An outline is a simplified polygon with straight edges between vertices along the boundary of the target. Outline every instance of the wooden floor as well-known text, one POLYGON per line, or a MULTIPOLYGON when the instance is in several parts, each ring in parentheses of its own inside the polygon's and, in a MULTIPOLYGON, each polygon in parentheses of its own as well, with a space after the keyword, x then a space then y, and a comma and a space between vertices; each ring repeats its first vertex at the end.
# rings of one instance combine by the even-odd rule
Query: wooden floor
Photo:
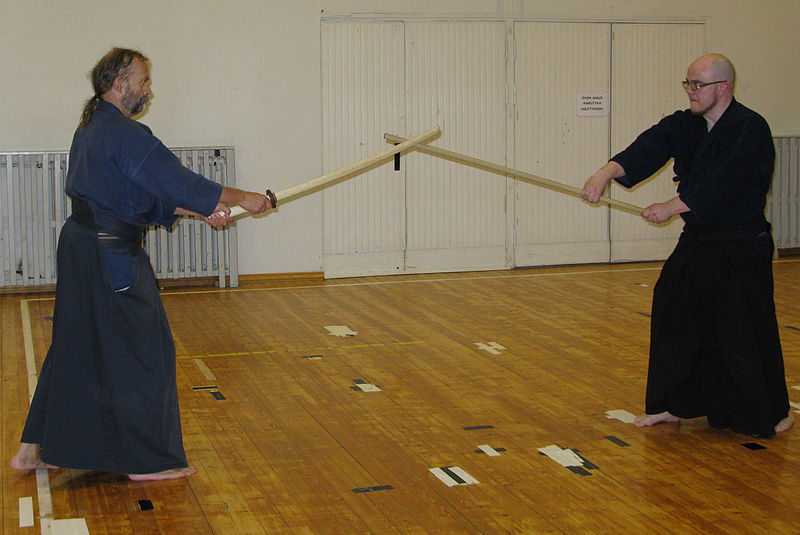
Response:
MULTIPOLYGON (((758 439, 711 428, 701 419, 643 429, 607 416, 607 411, 642 412, 645 386, 651 294, 661 265, 634 264, 288 283, 284 286, 163 292, 163 300, 173 329, 178 355, 178 380, 185 448, 198 473, 187 480, 135 483, 118 474, 69 470, 51 472, 48 479, 13 471, 6 464, 16 449, 29 397, 27 355, 40 365, 49 343, 53 301, 50 295, 0 295, 2 347, 2 533, 79 533, 104 534, 316 534, 600 533, 767 534, 800 532, 800 426, 774 439, 758 439), (27 498, 32 496, 34 527, 20 527, 20 511, 28 513, 27 498), (583 465, 569 468, 556 461, 560 456, 583 465)), ((800 402, 800 325, 800 262, 789 259, 775 262, 776 300, 791 401, 800 402)))

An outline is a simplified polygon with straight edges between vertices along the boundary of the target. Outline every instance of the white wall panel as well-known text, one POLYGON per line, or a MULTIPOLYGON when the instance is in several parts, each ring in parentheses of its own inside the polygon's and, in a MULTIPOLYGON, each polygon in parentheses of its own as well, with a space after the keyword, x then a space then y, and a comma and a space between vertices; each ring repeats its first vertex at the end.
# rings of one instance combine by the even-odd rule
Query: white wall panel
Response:
MULTIPOLYGON (((442 136, 433 144, 449 150, 505 165, 506 143, 506 25, 501 22, 416 22, 406 24, 406 57, 408 122, 410 132, 421 131, 437 123, 442 129, 442 136)), ((494 269, 506 267, 506 242, 505 197, 506 177, 433 156, 413 152, 405 161, 408 179, 407 206, 407 271, 453 271, 475 269, 494 269)))
MULTIPOLYGON (((387 148, 382 134, 390 132, 402 135, 407 134, 404 119, 404 47, 403 24, 398 22, 323 22, 321 27, 322 119, 322 172, 327 173, 387 148)), ((348 180, 323 189, 323 269, 328 277, 353 275, 395 273, 404 271, 405 227, 405 170, 395 171, 393 163, 389 161, 348 180)))
MULTIPOLYGON (((689 62, 703 50, 703 24, 619 24, 582 22, 402 21, 322 21, 322 172, 329 171, 385 148, 382 135, 388 131, 405 137, 439 124, 443 133, 434 145, 579 187, 596 168, 664 114, 686 105, 679 83, 689 62), (605 102, 608 113, 588 118, 577 114, 577 95, 594 92, 609 95, 605 102)), ((327 277, 358 275, 486 269, 520 266, 665 258, 681 226, 651 227, 636 216, 599 206, 589 206, 575 198, 514 179, 414 151, 403 156, 399 172, 390 162, 323 191, 323 267, 327 277)), ((611 195, 644 206, 675 194, 670 178, 638 187, 632 194, 612 186, 611 195)))
MULTIPOLYGON (((675 110, 688 108, 688 99, 679 82, 685 78, 688 65, 705 51, 704 24, 613 24, 612 111, 612 155, 627 147, 638 134, 675 110)), ((644 223, 641 219, 618 211, 612 211, 611 224, 611 249, 613 261, 643 260, 658 260, 666 258, 673 248, 683 224, 678 216, 669 223, 657 226, 644 223)), ((629 191, 615 184, 610 189, 612 197, 644 207, 656 202, 662 202, 676 196, 676 184, 671 180, 674 175, 671 160, 658 174, 629 191)))
MULTIPOLYGON (((577 94, 587 92, 608 92, 610 84, 610 24, 521 22, 515 24, 515 97, 514 168, 576 187, 581 187, 590 174, 607 160, 609 123, 609 116, 580 117, 577 113, 577 94)), ((514 264, 520 266, 596 262, 604 262, 609 260, 608 207, 586 205, 577 198, 517 180, 514 186, 515 215, 514 264)))

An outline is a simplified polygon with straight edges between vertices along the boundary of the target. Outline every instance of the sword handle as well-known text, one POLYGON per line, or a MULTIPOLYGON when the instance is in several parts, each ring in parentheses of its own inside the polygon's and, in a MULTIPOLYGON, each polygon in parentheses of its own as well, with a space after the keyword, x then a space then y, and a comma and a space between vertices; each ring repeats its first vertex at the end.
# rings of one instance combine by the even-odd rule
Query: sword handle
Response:
MULTIPOLYGON (((230 217, 233 218, 248 212, 246 210, 240 206, 236 205, 231 207, 230 213, 230 217)), ((278 200, 276 195, 270 189, 266 189, 265 195, 270 199, 272 205, 272 209, 277 207, 278 200)))

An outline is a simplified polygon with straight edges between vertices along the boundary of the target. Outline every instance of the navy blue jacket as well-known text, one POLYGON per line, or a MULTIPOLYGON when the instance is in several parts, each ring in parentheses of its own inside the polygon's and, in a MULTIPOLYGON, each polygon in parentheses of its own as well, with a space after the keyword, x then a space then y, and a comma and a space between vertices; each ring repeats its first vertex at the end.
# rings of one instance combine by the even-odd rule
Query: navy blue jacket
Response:
POLYGON ((218 203, 222 190, 221 185, 193 172, 181 164, 178 158, 143 124, 125 117, 119 109, 107 101, 101 100, 89 123, 75 133, 70 153, 69 167, 65 190, 70 197, 77 197, 88 201, 101 228, 105 218, 116 219, 132 225, 143 227, 158 224, 168 227, 173 225, 177 217, 173 212, 178 206, 207 216, 211 214, 218 203))

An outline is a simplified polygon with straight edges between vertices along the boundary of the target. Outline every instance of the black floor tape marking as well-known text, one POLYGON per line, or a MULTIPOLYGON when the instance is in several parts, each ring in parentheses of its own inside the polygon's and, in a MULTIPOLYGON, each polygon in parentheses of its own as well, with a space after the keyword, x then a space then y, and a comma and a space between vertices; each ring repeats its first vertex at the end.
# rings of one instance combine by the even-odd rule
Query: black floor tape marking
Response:
POLYGON ((591 474, 588 470, 583 467, 579 466, 567 466, 569 467, 565 467, 574 473, 575 473, 582 476, 591 476, 591 474))
MULTIPOLYGON (((583 463, 583 466, 566 466, 564 467, 576 474, 584 476, 589 476, 593 474, 588 470, 597 470, 600 468, 589 461, 579 453, 579 450, 574 449, 570 448, 571 451, 576 454, 576 456, 580 458, 583 463)), ((547 454, 540 451, 539 454, 547 457, 547 454)))
POLYGON ((375 486, 351 489, 353 493, 363 493, 376 491, 391 490, 394 488, 390 485, 383 485, 379 486, 375 486))
POLYGON ((631 445, 614 436, 605 436, 604 438, 608 439, 608 440, 617 445, 623 447, 628 447, 631 445))
POLYGON ((146 499, 141 499, 143 500, 138 500, 138 503, 142 511, 153 510, 154 510, 154 507, 151 501, 146 499))
POLYGON ((491 425, 480 425, 478 426, 471 426, 461 428, 464 430, 470 431, 475 430, 492 429, 495 427, 491 425))
POLYGON ((593 470, 598 469, 600 468, 589 461, 579 453, 579 450, 573 449, 572 450, 584 463, 584 467, 588 470, 593 470))
POLYGON ((213 397, 218 400, 224 400, 226 399, 224 395, 221 392, 217 391, 212 391, 211 393, 213 397))
POLYGON ((458 484, 461 485, 466 484, 466 481, 463 479, 461 477, 451 470, 452 467, 441 467, 441 470, 444 472, 452 479, 458 484))
MULTIPOLYGON (((508 450, 505 448, 493 448, 495 451, 500 452, 504 452, 508 450)), ((487 453, 480 449, 476 450, 473 450, 476 452, 474 453, 483 454, 487 453)))
POLYGON ((744 443, 741 445, 751 450, 755 450, 768 449, 764 446, 754 442, 749 442, 751 443, 744 443))
MULTIPOLYGON (((368 391, 359 386, 357 385, 368 385, 373 386, 379 390, 380 390, 380 386, 378 385, 372 385, 361 379, 354 379, 353 382, 354 382, 356 386, 351 386, 350 388, 355 391, 362 392, 368 391)), ((371 391, 375 391, 373 390, 368 390, 371 391)))
POLYGON ((193 387, 193 390, 197 391, 204 390, 216 390, 218 387, 215 385, 210 385, 212 386, 207 386, 193 387))

